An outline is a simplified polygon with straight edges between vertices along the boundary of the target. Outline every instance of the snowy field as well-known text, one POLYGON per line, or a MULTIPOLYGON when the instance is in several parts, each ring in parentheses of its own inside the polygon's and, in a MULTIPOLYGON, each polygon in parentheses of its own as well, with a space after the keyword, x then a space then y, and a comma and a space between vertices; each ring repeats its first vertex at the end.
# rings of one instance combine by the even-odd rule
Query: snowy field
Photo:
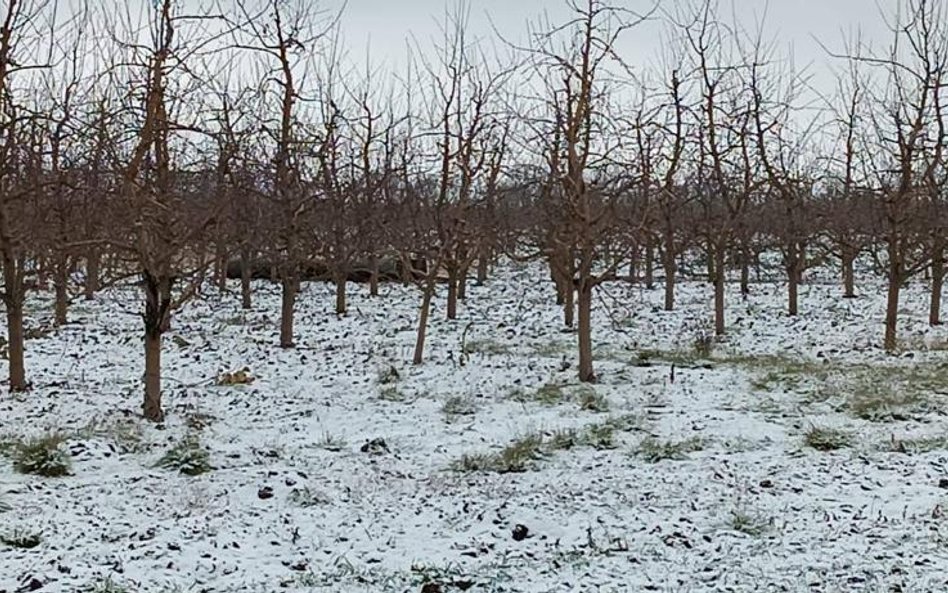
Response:
MULTIPOLYGON (((746 303, 730 286, 727 340, 709 345, 700 339, 711 319, 711 287, 701 282, 682 283, 675 313, 659 310, 663 291, 613 282, 597 293, 594 338, 600 384, 590 387, 575 383, 574 334, 563 331, 546 271, 532 266, 500 269, 486 286, 471 286, 457 322, 443 321, 443 301, 436 301, 424 366, 409 366, 419 296, 416 289, 384 284, 382 297, 372 300, 363 286, 352 286, 349 316, 335 317, 329 284, 305 284, 298 307, 296 351, 277 350, 278 288, 260 283, 252 312, 241 312, 237 293, 194 301, 175 317, 164 351, 166 423, 156 427, 138 419, 142 361, 138 294, 114 290, 72 307, 72 324, 27 341, 27 364, 35 389, 26 395, 0 398, 0 434, 8 454, 0 463, 0 591, 196 592, 579 591, 809 591, 948 592, 948 330, 928 328, 925 287, 915 282, 905 293, 900 331, 905 351, 891 357, 880 351, 884 300, 881 282, 863 280, 860 299, 844 300, 834 282, 803 286, 799 319, 785 317, 782 285, 757 284, 746 303), (27 437, 57 433, 71 456, 71 476, 48 478, 17 473, 11 452, 27 437), (207 452, 208 472, 191 477, 159 462, 171 451, 207 452), (248 368, 251 384, 218 384, 222 373, 248 368)), ((48 327, 50 303, 38 297, 31 305, 27 328, 48 327)))

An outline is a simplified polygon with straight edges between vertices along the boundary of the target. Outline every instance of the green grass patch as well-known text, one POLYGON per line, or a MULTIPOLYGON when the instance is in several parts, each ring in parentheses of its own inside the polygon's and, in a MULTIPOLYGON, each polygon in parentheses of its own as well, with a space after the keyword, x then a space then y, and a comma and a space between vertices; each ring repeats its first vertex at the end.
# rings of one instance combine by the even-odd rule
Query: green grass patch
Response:
POLYGON ((610 407, 608 399, 604 396, 596 391, 593 387, 585 385, 580 388, 576 394, 576 399, 580 409, 584 411, 603 412, 607 412, 610 407))
POLYGON ((476 414, 478 407, 474 398, 467 396, 451 396, 443 402, 441 410, 448 422, 453 421, 461 417, 470 417, 476 414))
POLYGON ((210 453, 201 443, 197 435, 192 433, 184 437, 163 455, 156 464, 156 467, 173 470, 188 476, 197 476, 208 472, 214 469, 210 462, 210 453))
POLYGON ((833 428, 812 426, 804 435, 803 441, 806 446, 816 450, 825 452, 843 449, 852 447, 854 443, 854 438, 851 432, 833 428))
POLYGON ((751 512, 744 508, 732 510, 729 520, 729 527, 733 530, 754 537, 760 537, 766 534, 771 528, 771 521, 767 518, 760 514, 751 512))
POLYGON ((893 435, 889 440, 885 441, 881 449, 887 451, 905 454, 909 455, 940 451, 944 452, 948 451, 948 436, 931 436, 908 438, 897 438, 893 435))
POLYGON ((66 437, 59 433, 50 433, 45 435, 14 442, 5 446, 7 454, 11 456, 14 468, 17 472, 46 477, 60 477, 71 475, 71 456, 64 446, 66 437))
POLYGON ((42 542, 42 536, 38 533, 20 529, 14 529, 12 531, 0 534, 0 543, 10 548, 25 549, 32 549, 38 547, 42 542))
POLYGON ((657 463, 664 460, 683 460, 688 458, 689 453, 702 450, 705 446, 704 440, 698 437, 693 437, 681 440, 664 440, 652 437, 646 437, 639 444, 635 451, 638 456, 650 463, 657 463))

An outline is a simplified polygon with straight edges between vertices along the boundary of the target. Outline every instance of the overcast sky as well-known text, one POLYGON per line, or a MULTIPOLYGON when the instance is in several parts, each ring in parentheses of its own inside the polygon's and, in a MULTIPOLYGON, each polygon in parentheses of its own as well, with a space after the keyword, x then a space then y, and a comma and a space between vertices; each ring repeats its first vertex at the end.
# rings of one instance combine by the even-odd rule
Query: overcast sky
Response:
MULTIPOLYGON (((722 17, 729 18, 732 13, 751 27, 765 15, 768 34, 775 37, 784 49, 792 48, 797 67, 808 66, 818 86, 832 85, 826 65, 832 61, 816 40, 841 50, 843 35, 861 31, 863 38, 878 46, 888 41, 885 24, 878 9, 888 12, 894 10, 899 0, 733 0, 721 0, 722 17)), ((446 8, 454 5, 455 0, 348 0, 342 23, 350 58, 359 59, 370 46, 373 61, 392 67, 402 64, 405 56, 405 40, 412 34, 424 43, 438 33, 438 23, 446 8)), ((491 22, 507 38, 518 41, 524 40, 528 22, 547 12, 553 22, 560 22, 567 13, 563 0, 470 0, 471 14, 469 33, 485 38, 494 37, 491 22)), ((653 24, 628 31, 620 41, 619 49, 625 61, 635 66, 642 66, 655 61, 662 43, 661 28, 653 24)), ((638 10, 649 5, 637 0, 619 0, 614 4, 638 10)), ((679 0, 662 0, 663 6, 673 9, 679 0)))

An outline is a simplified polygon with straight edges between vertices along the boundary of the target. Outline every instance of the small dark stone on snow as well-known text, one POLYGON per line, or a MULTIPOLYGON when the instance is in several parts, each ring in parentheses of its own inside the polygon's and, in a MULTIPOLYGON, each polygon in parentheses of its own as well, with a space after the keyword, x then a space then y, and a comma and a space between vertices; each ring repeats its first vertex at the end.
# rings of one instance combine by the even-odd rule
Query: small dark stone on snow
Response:
POLYGON ((522 541, 528 537, 529 537, 529 530, 526 526, 521 524, 517 524, 513 529, 512 536, 515 541, 522 541))
POLYGON ((258 490, 258 498, 262 500, 273 498, 274 495, 273 488, 269 486, 264 486, 258 490))
POLYGON ((35 577, 32 577, 24 581, 24 583, 17 591, 17 593, 24 593, 30 591, 35 591, 44 587, 44 583, 35 577))
POLYGON ((360 449, 362 453, 367 453, 371 455, 379 455, 389 453, 390 450, 385 440, 381 438, 375 438, 363 444, 360 449))
POLYGON ((421 589, 421 593, 442 593, 443 589, 439 583, 431 582, 423 585, 421 589))
POLYGON ((771 488, 774 486, 773 482, 769 479, 765 479, 761 481, 760 480, 759 486, 762 488, 771 488))
POLYGON ((948 478, 941 478, 939 481, 939 487, 943 489, 948 489, 948 478))

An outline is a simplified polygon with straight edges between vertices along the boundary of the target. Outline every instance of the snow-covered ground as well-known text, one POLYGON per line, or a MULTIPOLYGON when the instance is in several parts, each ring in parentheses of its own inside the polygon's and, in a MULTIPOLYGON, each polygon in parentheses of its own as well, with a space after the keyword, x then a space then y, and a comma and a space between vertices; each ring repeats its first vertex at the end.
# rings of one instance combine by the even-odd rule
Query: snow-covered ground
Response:
MULTIPOLYGON (((40 534, 38 547, 0 546, 0 592, 39 586, 41 591, 217 592, 330 591, 948 591, 948 453, 939 437, 948 442, 948 331, 928 328, 924 287, 918 282, 905 291, 901 332, 907 350, 896 357, 881 353, 883 297, 882 284, 865 278, 860 299, 843 300, 835 283, 804 286, 799 318, 784 316, 784 287, 761 283, 746 302, 735 293, 728 302, 729 335, 708 353, 694 353, 696 338, 709 329, 711 288, 700 281, 681 284, 677 312, 660 311, 662 291, 613 282, 598 293, 594 329, 599 381, 592 391, 575 383, 574 335, 563 330, 547 274, 540 266, 507 267, 484 286, 471 286, 457 322, 443 320, 442 300, 436 301, 424 366, 409 366, 419 299, 415 289, 387 284, 377 300, 353 285, 348 316, 336 318, 329 285, 307 284, 299 302, 296 351, 276 349, 279 296, 275 286, 259 284, 253 311, 241 313, 237 294, 194 301, 176 316, 164 349, 166 423, 156 427, 138 419, 142 359, 137 294, 115 290, 74 306, 70 325, 28 341, 27 364, 35 389, 26 395, 0 397, 0 437, 7 441, 57 431, 73 455, 71 477, 46 478, 16 473, 6 458, 0 466, 0 534, 40 534), (155 463, 188 434, 209 450, 213 470, 191 478, 155 463), (508 445, 532 436, 540 451, 518 472, 475 471, 508 445), (852 440, 843 448, 825 452, 806 445, 822 429, 839 429, 852 440), (248 367, 255 380, 251 385, 215 385, 219 373, 248 367)), ((31 307, 30 327, 43 326, 50 306, 39 297, 31 307)))

